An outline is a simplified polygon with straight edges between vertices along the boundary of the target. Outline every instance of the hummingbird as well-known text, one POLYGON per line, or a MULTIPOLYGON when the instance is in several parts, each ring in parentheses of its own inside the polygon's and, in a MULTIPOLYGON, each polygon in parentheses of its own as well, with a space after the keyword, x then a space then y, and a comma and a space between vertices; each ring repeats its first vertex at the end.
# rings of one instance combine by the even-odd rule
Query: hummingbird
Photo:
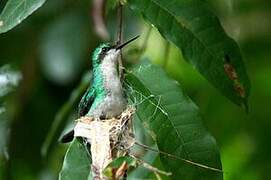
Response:
MULTIPOLYGON (((120 115, 127 106, 127 100, 124 95, 121 81, 118 74, 117 67, 118 60, 120 53, 121 49, 130 43, 138 38, 140 36, 137 36, 119 45, 112 45, 109 43, 103 43, 98 46, 94 51, 92 57, 92 64, 93 70, 92 83, 82 97, 79 103, 78 107, 78 111, 79 117, 85 116, 89 116, 95 118, 102 119, 106 119, 116 117, 120 115)), ((74 133, 73 129, 61 138, 61 142, 65 143, 72 141, 74 133)))

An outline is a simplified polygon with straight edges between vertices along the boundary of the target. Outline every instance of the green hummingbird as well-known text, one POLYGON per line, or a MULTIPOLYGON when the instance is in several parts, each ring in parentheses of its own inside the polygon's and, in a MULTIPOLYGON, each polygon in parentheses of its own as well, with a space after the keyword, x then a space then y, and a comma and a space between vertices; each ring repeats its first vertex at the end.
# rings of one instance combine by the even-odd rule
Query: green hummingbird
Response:
MULTIPOLYGON (((120 53, 120 50, 128 44, 137 39, 140 36, 137 36, 119 45, 112 45, 108 43, 104 43, 100 45, 94 50, 92 58, 92 65, 93 69, 92 84, 87 90, 83 96, 78 106, 79 116, 90 116, 96 118, 103 119, 112 118, 117 116, 121 114, 126 107, 127 103, 127 99, 125 98, 124 93, 122 88, 122 84, 117 71, 117 64, 120 53)), ((61 142, 68 142, 72 140, 74 132, 73 130, 68 133, 62 137, 61 142)))

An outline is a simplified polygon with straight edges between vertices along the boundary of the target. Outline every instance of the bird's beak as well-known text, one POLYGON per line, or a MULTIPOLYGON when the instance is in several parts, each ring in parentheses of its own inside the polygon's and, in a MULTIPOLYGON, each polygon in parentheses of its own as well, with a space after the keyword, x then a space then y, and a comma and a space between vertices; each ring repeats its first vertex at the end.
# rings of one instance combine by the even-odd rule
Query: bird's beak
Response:
POLYGON ((135 40, 139 37, 139 35, 135 37, 119 45, 118 44, 116 48, 117 50, 121 49, 130 43, 135 40))

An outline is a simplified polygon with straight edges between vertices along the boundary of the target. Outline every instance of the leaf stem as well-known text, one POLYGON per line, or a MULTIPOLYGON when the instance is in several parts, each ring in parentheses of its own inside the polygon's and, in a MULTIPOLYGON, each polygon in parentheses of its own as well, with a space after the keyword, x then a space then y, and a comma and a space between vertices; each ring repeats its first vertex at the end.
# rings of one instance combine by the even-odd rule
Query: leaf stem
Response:
POLYGON ((223 171, 219 169, 205 165, 191 161, 192 160, 188 160, 175 155, 173 155, 163 151, 157 150, 141 143, 139 142, 135 142, 135 144, 145 149, 156 152, 160 154, 162 154, 175 159, 178 159, 185 162, 196 166, 199 167, 206 169, 207 169, 218 172, 223 173, 223 171))

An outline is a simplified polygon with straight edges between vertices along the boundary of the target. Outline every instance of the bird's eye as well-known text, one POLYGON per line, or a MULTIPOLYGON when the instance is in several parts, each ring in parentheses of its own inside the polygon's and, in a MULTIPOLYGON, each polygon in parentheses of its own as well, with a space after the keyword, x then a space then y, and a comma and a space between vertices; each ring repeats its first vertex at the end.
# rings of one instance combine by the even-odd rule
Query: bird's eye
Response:
POLYGON ((105 52, 109 49, 107 47, 103 47, 102 50, 102 52, 105 52))

